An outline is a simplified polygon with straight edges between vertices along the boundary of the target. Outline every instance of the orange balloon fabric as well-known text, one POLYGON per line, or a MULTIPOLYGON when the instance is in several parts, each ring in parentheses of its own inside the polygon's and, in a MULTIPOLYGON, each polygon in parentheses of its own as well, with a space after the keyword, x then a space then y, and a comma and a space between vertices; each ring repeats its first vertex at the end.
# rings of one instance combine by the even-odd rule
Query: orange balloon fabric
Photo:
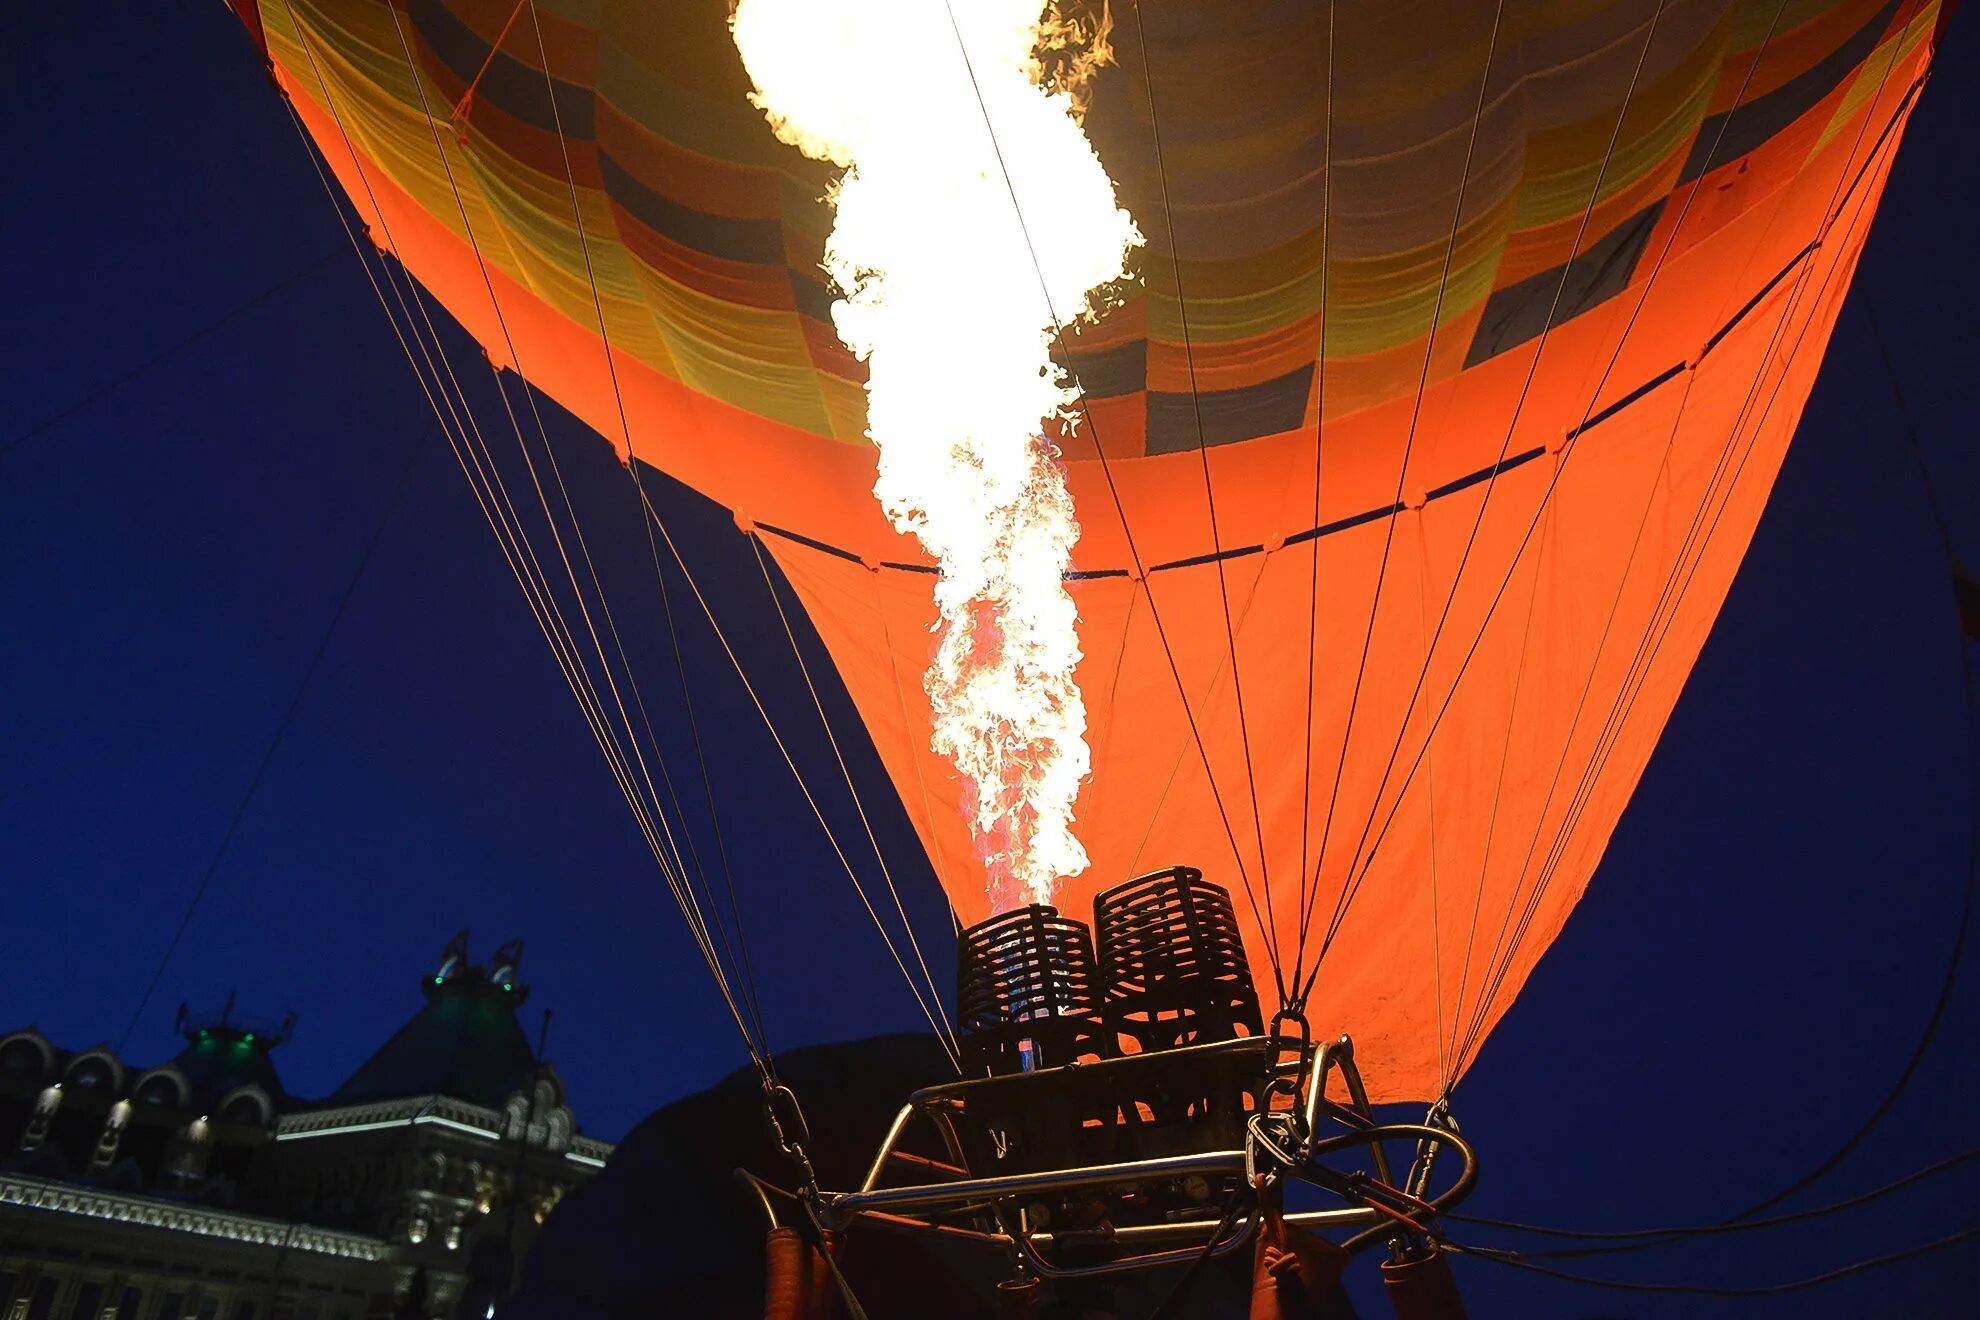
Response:
MULTIPOLYGON (((1095 892, 1148 869, 1186 861, 1237 892, 1257 979, 1318 968, 1309 1013, 1318 1032, 1351 1031, 1377 1101, 1431 1098, 1459 1078, 1585 890, 1737 571, 1817 371, 1942 19, 1933 0, 1506 0, 1409 0, 1353 7, 1274 0, 1150 0, 1113 9, 1113 64, 1085 88, 1087 130, 1150 242, 1125 303, 1063 345, 1089 415, 1061 438, 1083 531, 1069 585, 1078 606, 1094 772, 1077 805, 1091 869, 1065 883, 1061 909, 1084 916, 1095 892)), ((729 506, 775 555, 830 651, 961 921, 989 915, 954 772, 927 747, 932 567, 879 513, 857 362, 836 341, 820 270, 829 172, 777 143, 752 106, 719 0, 649 4, 490 0, 260 0, 259 25, 274 75, 372 232, 485 347, 632 455, 729 506), (574 223, 559 119, 585 224, 574 223)), ((1098 23, 1104 7, 1065 0, 1063 16, 1098 23)))

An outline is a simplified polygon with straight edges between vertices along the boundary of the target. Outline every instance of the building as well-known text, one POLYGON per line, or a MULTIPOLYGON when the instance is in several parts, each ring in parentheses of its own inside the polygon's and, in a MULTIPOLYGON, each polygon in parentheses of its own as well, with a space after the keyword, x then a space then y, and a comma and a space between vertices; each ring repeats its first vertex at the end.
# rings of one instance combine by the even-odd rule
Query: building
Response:
POLYGON ((286 1093, 273 1060, 293 1026, 247 1023, 233 1007, 205 1017, 179 1010, 180 1052, 168 1061, 139 1067, 104 1045, 65 1051, 32 1026, 0 1036, 0 1320, 403 1320, 490 1315, 513 1286, 518 1263, 565 1192, 604 1166, 613 1146, 581 1135, 557 1073, 531 1044, 516 1014, 530 992, 519 979, 521 942, 499 948, 487 969, 470 962, 463 930, 421 980, 419 1010, 330 1096, 310 1101, 286 1093))

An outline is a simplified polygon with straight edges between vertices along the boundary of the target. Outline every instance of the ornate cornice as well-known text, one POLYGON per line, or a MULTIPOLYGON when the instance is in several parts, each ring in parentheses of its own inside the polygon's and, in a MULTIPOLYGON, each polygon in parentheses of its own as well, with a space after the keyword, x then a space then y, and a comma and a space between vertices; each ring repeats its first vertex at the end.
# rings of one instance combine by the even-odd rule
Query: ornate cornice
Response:
POLYGON ((363 1235, 135 1195, 116 1193, 9 1173, 0 1173, 0 1204, 241 1243, 274 1247, 370 1263, 388 1259, 392 1248, 382 1240, 363 1235))
MULTIPOLYGON (((275 1140, 279 1142, 344 1135, 399 1126, 438 1125, 493 1144, 500 1139, 502 1113, 447 1096, 430 1095, 417 1097, 288 1113, 276 1120, 275 1140)), ((565 1159, 588 1168, 600 1168, 615 1149, 615 1144, 580 1135, 573 1137, 565 1159)))

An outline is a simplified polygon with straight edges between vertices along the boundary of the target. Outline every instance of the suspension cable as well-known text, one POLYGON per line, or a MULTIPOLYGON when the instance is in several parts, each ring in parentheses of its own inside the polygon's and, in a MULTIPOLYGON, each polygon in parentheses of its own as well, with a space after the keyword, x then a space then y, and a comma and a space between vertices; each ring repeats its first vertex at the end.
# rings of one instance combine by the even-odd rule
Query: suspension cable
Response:
POLYGON ((1925 1243, 1864 1260, 1806 1278, 1775 1284, 1743 1287, 1614 1280, 1547 1267, 1515 1254, 1491 1249, 1466 1246, 1446 1240, 1442 1244, 1447 1251, 1524 1270, 1563 1281, 1617 1291, 1700 1296, 1743 1297, 1771 1296, 1809 1290, 1852 1276, 1922 1256, 1980 1237, 1980 1226, 1959 1231, 1925 1243))
MULTIPOLYGON (((322 165, 318 163, 299 115, 285 97, 284 103, 311 162, 367 278, 447 440, 510 567, 594 737, 641 830, 723 996, 754 1063, 762 1070, 762 1057, 735 1004, 724 973, 693 906, 691 894, 685 893, 634 787, 622 752, 618 750, 616 736, 607 726, 588 674, 577 660, 573 640, 536 558, 484 443, 476 453, 480 430, 424 306, 414 293, 414 300, 447 372, 443 380, 407 312, 408 324, 434 378, 430 386, 369 264, 322 165), (459 397, 460 411, 446 387, 450 381, 459 397), (446 402, 445 414, 434 396, 435 387, 446 402)), ((289 16, 311 69, 326 98, 325 107, 337 127, 359 178, 385 231, 386 243, 393 244, 389 224, 373 193, 326 78, 310 46, 307 33, 289 5, 289 16)), ((391 278, 391 266, 380 260, 386 283, 405 311, 405 299, 391 278)))
MULTIPOLYGON (((1344 726, 1342 740, 1316 855, 1316 870, 1324 864, 1343 777, 1351 748, 1352 732, 1372 646, 1397 523, 1414 443, 1429 378, 1456 251, 1463 228, 1464 204, 1497 58, 1497 44, 1503 24, 1505 0, 1497 0, 1454 204, 1450 235, 1444 253, 1423 356, 1390 506, 1392 513, 1384 521, 1383 546, 1344 726)), ((1295 997, 1290 1007, 1302 1011, 1311 986, 1300 982, 1307 932, 1312 914, 1310 909, 1301 913, 1299 947, 1294 970, 1295 997)), ((1335 912, 1345 902, 1348 888, 1345 882, 1335 912)), ((1646 37, 1644 56, 1638 59, 1639 74, 1651 40, 1646 37)), ((1316 874, 1312 892, 1316 903, 1320 887, 1316 874)), ((1658 0, 1658 17, 1666 0, 1658 0)), ((1656 20, 1653 16, 1651 32, 1654 37, 1656 20)))
POLYGON ((1279 952, 1273 927, 1264 917, 1219 786, 1167 632, 1149 582, 1147 567, 1139 550, 1110 463, 1085 398, 1057 310, 1052 303, 1034 240, 1017 199, 1014 185, 954 13, 952 0, 944 0, 962 59, 973 90, 1044 299, 1061 359, 1079 395, 1077 402, 1081 421, 1088 431, 1133 565, 1133 577, 1149 603, 1150 615, 1223 828, 1253 920, 1261 929, 1276 980, 1281 977, 1279 952))
MULTIPOLYGON (((767 1033, 742 921, 739 904, 700 733, 658 550, 643 511, 639 516, 648 546, 690 733, 730 907, 730 920, 735 932, 735 950, 730 949, 728 934, 683 811, 636 685, 634 692, 640 715, 682 825, 690 853, 705 890, 709 890, 709 907, 715 912, 717 929, 739 977, 744 1000, 753 1018, 755 1029, 768 1057, 767 1033)), ((626 450, 626 469, 637 493, 644 493, 637 470, 638 458, 610 344, 609 331, 590 250, 566 134, 547 57, 547 50, 534 0, 519 0, 518 8, 527 3, 536 40, 546 96, 558 142, 588 287, 599 329, 602 348, 626 450)), ((767 1070, 775 1077, 773 1060, 767 1070)))
MULTIPOLYGON (((1569 253, 1554 290, 1495 460, 1444 601, 1424 659, 1398 725, 1397 733, 1370 804, 1370 814, 1350 855, 1349 875, 1367 839, 1367 828, 1377 811, 1413 714, 1427 682, 1431 664, 1446 627, 1485 518, 1498 487, 1499 480, 1551 334, 1556 325, 1568 282, 1599 202, 1644 65, 1663 6, 1652 17, 1651 30, 1625 93, 1588 201, 1581 214, 1569 253)), ((1723 122, 1711 150, 1716 151, 1725 130, 1723 122)), ((1746 89, 1744 82, 1735 98, 1735 110, 1746 89)), ((1317 891, 1319 858, 1315 860, 1314 885, 1317 891)), ((1316 506, 1315 527, 1319 525, 1316 506)))
MULTIPOLYGON (((1464 1051, 1469 1052, 1482 1032, 1482 1023, 1512 963, 1537 910, 1539 903, 1565 855, 1566 843, 1592 795, 1592 788, 1617 744, 1623 720, 1643 689, 1642 681, 1630 686, 1639 676, 1647 682, 1649 660, 1653 660, 1676 617, 1677 605, 1690 586, 1703 559, 1703 548, 1716 531, 1720 519, 1756 445, 1765 420, 1789 374, 1785 361, 1754 424, 1739 462, 1723 487, 1724 493, 1701 539, 1699 529, 1720 488, 1719 480, 1757 401, 1767 374, 1764 364, 1773 358, 1809 287, 1813 261, 1803 264, 1763 355, 1763 366, 1750 385, 1738 416, 1729 431, 1726 444, 1708 482, 1706 493, 1693 517, 1678 555, 1667 576, 1643 638, 1639 643, 1628 674, 1617 692, 1604 728, 1598 736, 1597 751, 1583 771, 1560 830, 1542 864, 1542 870, 1525 905, 1511 943, 1505 949, 1505 958, 1492 982, 1492 988, 1482 996, 1474 1014, 1474 1023, 1464 1051), (1681 576, 1683 581, 1675 597, 1670 592, 1681 576), (1667 600, 1671 604, 1668 613, 1663 610, 1667 600), (1691 553, 1694 545, 1699 549, 1695 556, 1691 553), (1606 738, 1609 742, 1606 748, 1601 745, 1606 738), (1655 645, 1650 644, 1654 633, 1655 645)), ((1825 211, 1826 219, 1818 244, 1825 239, 1834 222, 1841 217, 1845 183, 1851 179, 1846 164, 1854 160, 1870 121, 1867 111, 1825 211)), ((1863 216, 1868 193, 1857 196, 1857 209, 1845 229, 1845 237, 1854 233, 1857 223, 1863 216)), ((1824 275, 1816 300, 1823 298, 1841 266, 1836 264, 1824 275)), ((1802 324, 1788 353, 1790 360, 1808 333, 1812 319, 1802 324)), ((1544 827, 1544 812, 1542 821, 1536 823, 1536 832, 1521 873, 1530 866, 1533 853, 1544 827)), ((1560 767, 1556 770, 1556 784, 1572 743, 1572 727, 1568 743, 1564 745, 1560 767)), ((1873 106, 1880 97, 1884 84, 1881 79, 1871 102, 1873 106)), ((1895 61, 1887 64, 1883 74, 1887 80, 1895 61)), ((1580 708, 1578 704, 1574 723, 1578 724, 1580 708)), ((1500 941, 1504 941, 1505 931, 1502 927, 1500 941)), ((1687 374, 1687 396, 1691 377, 1687 374)))
POLYGON ((910 946, 952 1047, 959 1050, 955 1032, 936 982, 929 969, 884 854, 863 804, 851 771, 801 649, 764 555, 760 536, 752 532, 748 538, 763 581, 802 677, 823 731, 836 760, 910 946))
MULTIPOLYGON (((1138 48, 1149 112, 1151 140, 1166 233, 1195 432, 1218 584, 1222 620, 1231 672, 1235 706, 1257 849, 1261 888, 1265 895, 1265 919, 1276 943, 1277 925, 1274 914, 1269 862, 1263 835, 1259 798, 1230 603, 1230 597, 1205 433, 1170 192, 1163 151, 1146 31, 1144 5, 1137 0, 1134 9, 1138 48)), ((1278 988, 1282 999, 1286 988, 1281 977, 1278 988)))
MULTIPOLYGON (((1537 376, 1539 363, 1553 319, 1557 314, 1561 298, 1571 272, 1574 260, 1600 198, 1600 191, 1620 142, 1621 135, 1660 23, 1667 0, 1659 0, 1653 13, 1629 83, 1626 87, 1598 174, 1595 186, 1591 191, 1589 203, 1583 212, 1568 262, 1564 266, 1561 279, 1557 285, 1548 316, 1548 326, 1543 327, 1542 335, 1530 362, 1521 390, 1501 444, 1500 460, 1494 464, 1487 488, 1467 541, 1465 552, 1453 577, 1452 588, 1448 594, 1437 628, 1399 725, 1396 738, 1370 806, 1370 814, 1350 856, 1347 875, 1337 899, 1319 950, 1315 956, 1315 965, 1305 981, 1301 983, 1300 996, 1303 1001, 1318 976, 1320 963, 1324 958, 1359 891, 1361 882, 1366 873, 1366 866, 1356 868, 1361 859, 1361 849, 1368 837, 1369 824, 1380 807, 1382 791, 1393 768, 1396 753, 1405 738, 1415 703, 1427 678, 1437 642, 1441 638, 1444 626, 1449 616, 1473 543, 1482 524, 1488 501, 1496 488, 1505 453, 1509 448, 1532 385, 1537 376)), ((1327 834, 1323 831, 1319 855, 1315 860, 1316 871, 1313 898, 1316 903, 1320 887, 1316 869, 1324 864, 1327 834)), ((1312 922, 1313 909, 1310 905, 1303 915, 1301 935, 1303 941, 1312 922)), ((1428 750, 1443 712, 1440 709, 1438 717, 1425 737, 1424 752, 1428 750)), ((1479 637, 1482 637, 1500 598, 1495 596, 1493 603, 1480 627, 1479 637)), ((1540 510, 1536 510, 1533 524, 1528 530, 1529 537, 1547 503, 1547 497, 1543 497, 1540 510)), ((1465 669, 1462 664, 1451 688, 1454 694, 1465 669)), ((1526 543, 1524 538, 1512 564, 1516 567, 1520 556, 1524 551, 1526 543)), ((1374 607, 1372 604, 1369 631, 1371 637, 1374 624, 1374 607)), ((1405 790, 1417 767, 1414 763, 1404 785, 1405 790)), ((1394 522, 1399 515, 1392 513, 1389 520, 1392 538, 1394 522)), ((1344 762, 1347 750, 1346 734, 1344 735, 1342 756, 1344 762)), ((1396 494, 1399 502, 1402 486, 1400 475, 1396 494)), ((1416 413, 1412 412, 1411 434, 1413 438, 1416 413)), ((1426 348, 1425 372, 1427 373, 1430 351, 1426 348)), ((1480 114, 1483 106, 1483 83, 1481 83, 1480 114)), ((1422 387, 1420 383, 1417 404, 1420 409, 1422 387)), ((1396 805, 1398 809, 1403 795, 1399 791, 1396 805)), ((1386 565, 1388 541, 1385 541, 1384 560, 1386 565)), ((1367 646, 1365 642, 1363 660, 1365 666, 1367 646)), ((1380 580, 1378 575, 1377 594, 1379 598, 1380 580)), ((1551 484, 1546 495, 1551 496, 1552 488, 1551 484)), ((1626 325, 1623 338, 1627 337, 1628 329, 1626 325)), ((1511 572, 1509 568, 1506 580, 1510 580, 1511 572)), ((1340 776, 1336 774, 1336 791, 1340 776)), ((1669 253, 1668 242, 1663 252, 1669 253)), ((1352 709, 1349 716, 1351 733, 1352 709)), ((1432 337, 1434 342, 1435 328, 1433 324, 1432 337)), ((1403 462, 1406 469, 1407 451, 1403 462)), ((1418 765, 1423 756, 1419 752, 1418 765)), ((1333 813, 1330 802, 1329 817, 1333 813)), ((1501 596, 1505 586, 1501 583, 1501 596)))

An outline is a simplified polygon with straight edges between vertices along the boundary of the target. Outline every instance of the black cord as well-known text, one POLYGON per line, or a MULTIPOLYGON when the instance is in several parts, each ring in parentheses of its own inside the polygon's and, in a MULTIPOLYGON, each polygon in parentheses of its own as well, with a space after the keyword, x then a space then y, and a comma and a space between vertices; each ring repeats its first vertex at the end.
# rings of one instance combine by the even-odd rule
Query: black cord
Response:
POLYGON ((128 382, 232 322, 277 294, 328 264, 337 254, 333 251, 319 255, 202 325, 158 350, 113 378, 94 387, 65 407, 35 423, 0 446, 0 458, 4 458, 49 429, 112 393, 128 382))
MULTIPOLYGON (((1892 1110, 1915 1078, 1943 1022, 1958 981, 1980 881, 1980 760, 1972 748, 1980 736, 1980 716, 1969 641, 1956 628, 1973 782, 1969 815, 1967 872, 1953 942, 1936 999, 1918 1041, 1893 1085, 1858 1128, 1826 1159, 1788 1185, 1736 1215, 1714 1224, 1602 1232, 1577 1230, 1452 1214, 1454 1221, 1572 1240, 1621 1244, 1616 1246, 1518 1254, 1526 1257, 1613 1254, 1666 1245, 1693 1238, 1738 1232, 1810 1220, 1860 1206, 1980 1156, 1980 1148, 1966 1150, 1860 1195, 1821 1207, 1768 1218, 1754 1217, 1813 1185, 1852 1155, 1892 1110)), ((1960 561, 1941 499, 1874 309, 1865 303, 1866 318, 1897 407, 1907 448, 1918 470, 1933 523, 1949 566, 1956 569, 1960 561)))
POLYGON ((1527 1259, 1612 1254, 1668 1244, 1679 1240, 1758 1230, 1820 1218, 1865 1205, 1980 1157, 1980 1146, 1959 1153, 1853 1197, 1821 1206, 1770 1217, 1701 1225, 1672 1226, 1653 1229, 1602 1231, 1569 1229, 1472 1215, 1450 1214, 1443 1217, 1454 1222, 1576 1241, 1629 1244, 1616 1246, 1511 1253, 1527 1259))
POLYGON ((423 449, 413 446, 386 504, 344 588, 286 707, 256 766, 221 839, 186 906, 176 928, 163 951, 119 1041, 116 1052, 122 1056, 169 965, 220 868, 290 726, 296 716, 336 632, 388 526, 399 507, 423 449))
POLYGON ((1619 1291, 1700 1296, 1737 1297, 1772 1296, 1808 1290, 1855 1275, 1931 1253, 1979 1237, 1980 1227, 1973 1227, 1928 1242, 1857 1262, 1812 1277, 1775 1284, 1742 1287, 1679 1284, 1605 1279, 1535 1264, 1514 1254, 1444 1243, 1446 1249, 1458 1254, 1532 1272, 1563 1281, 1619 1291))
POLYGON ((1227 1201, 1224 1214, 1210 1235, 1203 1249, 1180 1273, 1168 1291, 1150 1314, 1147 1320, 1161 1320, 1181 1298, 1215 1254, 1216 1249, 1233 1226, 1241 1211, 1244 1189, 1240 1187, 1234 1189, 1227 1201))

